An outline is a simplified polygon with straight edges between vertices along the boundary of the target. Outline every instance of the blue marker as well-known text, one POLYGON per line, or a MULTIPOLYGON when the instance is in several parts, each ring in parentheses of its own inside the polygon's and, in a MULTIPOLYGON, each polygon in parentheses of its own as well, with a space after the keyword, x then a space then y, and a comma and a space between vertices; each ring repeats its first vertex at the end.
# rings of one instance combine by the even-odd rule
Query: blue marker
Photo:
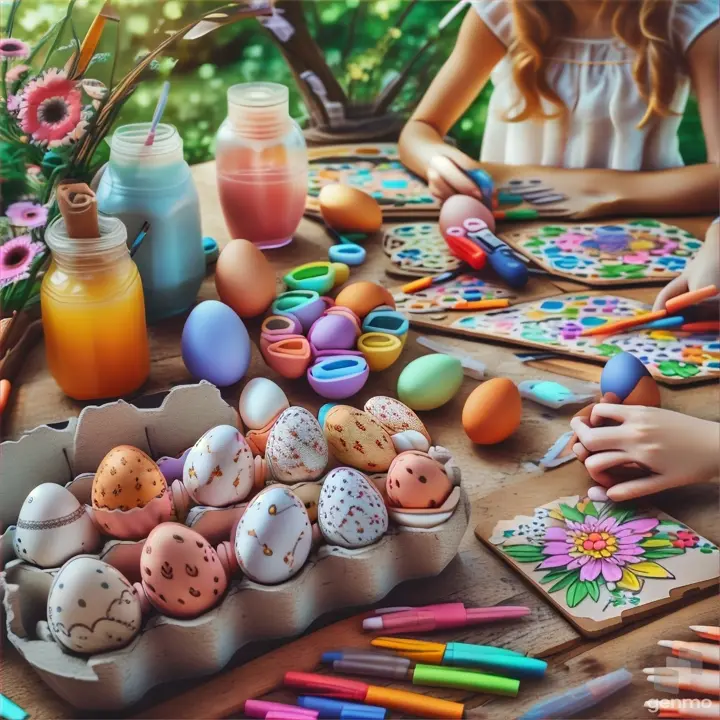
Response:
POLYGON ((0 694, 0 717, 4 720, 24 720, 28 717, 28 713, 19 706, 4 695, 0 694))
POLYGON ((670 329, 682 326, 686 321, 684 317, 680 316, 672 316, 670 317, 662 318, 658 320, 633 328, 633 330, 647 330, 666 329, 670 329))
POLYGON ((338 718, 342 720, 385 720, 387 712, 384 708, 370 705, 363 705, 335 700, 324 697, 306 696, 301 696, 297 698, 298 706, 308 709, 317 711, 320 718, 338 718))

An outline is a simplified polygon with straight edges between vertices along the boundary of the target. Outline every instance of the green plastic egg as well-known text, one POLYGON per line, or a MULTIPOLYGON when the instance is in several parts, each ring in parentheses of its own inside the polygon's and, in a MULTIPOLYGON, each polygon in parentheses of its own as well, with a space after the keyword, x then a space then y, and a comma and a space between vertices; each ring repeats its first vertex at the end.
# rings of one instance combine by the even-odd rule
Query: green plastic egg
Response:
POLYGON ((414 410, 432 410, 445 404, 458 392, 463 380, 463 370, 460 360, 451 356, 443 354, 432 354, 418 358, 407 365, 401 373, 398 379, 398 399, 414 410))

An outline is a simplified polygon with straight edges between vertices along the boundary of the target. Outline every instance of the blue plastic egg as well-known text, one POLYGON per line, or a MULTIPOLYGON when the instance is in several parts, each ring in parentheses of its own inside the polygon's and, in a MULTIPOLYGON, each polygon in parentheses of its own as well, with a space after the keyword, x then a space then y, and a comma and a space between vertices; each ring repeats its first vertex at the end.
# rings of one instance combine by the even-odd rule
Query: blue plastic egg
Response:
POLYGON ((644 364, 632 354, 623 352, 612 357, 606 364, 602 371, 600 385, 602 394, 613 393, 621 404, 638 405, 660 407, 660 394, 656 382, 644 364))
POLYGON ((185 365, 194 378, 198 380, 204 379, 220 387, 226 387, 239 381, 246 373, 250 362, 251 352, 251 345, 247 330, 239 316, 228 306, 218 301, 210 300, 201 303, 194 308, 186 320, 183 330, 181 343, 182 355, 185 365))

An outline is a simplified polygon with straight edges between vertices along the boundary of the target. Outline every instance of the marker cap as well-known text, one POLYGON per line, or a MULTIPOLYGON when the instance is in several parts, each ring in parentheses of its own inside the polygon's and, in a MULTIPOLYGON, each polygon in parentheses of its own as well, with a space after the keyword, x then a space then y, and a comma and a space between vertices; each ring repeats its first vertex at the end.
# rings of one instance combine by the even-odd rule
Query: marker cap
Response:
POLYGON ((297 700, 300 707, 316 711, 320 718, 340 718, 340 720, 385 720, 387 712, 384 708, 368 705, 363 705, 314 696, 300 696, 297 700))
POLYGON ((518 693, 520 684, 518 680, 494 675, 489 675, 469 670, 439 666, 431 666, 419 664, 414 668, 413 684, 440 687, 448 687, 515 697, 518 693))
POLYGON ((462 667, 475 668, 518 678, 543 678, 548 664, 542 660, 509 653, 488 652, 485 647, 462 643, 449 643, 445 655, 443 664, 462 667))

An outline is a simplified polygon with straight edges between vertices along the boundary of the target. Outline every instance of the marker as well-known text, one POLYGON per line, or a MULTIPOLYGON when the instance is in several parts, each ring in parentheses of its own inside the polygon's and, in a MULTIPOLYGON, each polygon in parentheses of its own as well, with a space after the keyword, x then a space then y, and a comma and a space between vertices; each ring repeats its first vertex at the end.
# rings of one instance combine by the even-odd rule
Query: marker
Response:
POLYGON ((409 639, 391 638, 376 638, 370 643, 375 647, 391 651, 402 658, 429 665, 443 665, 476 669, 522 679, 543 677, 548 664, 542 660, 528 657, 500 648, 452 642, 447 644, 427 642, 409 639))
POLYGON ((297 706, 281 703, 250 699, 245 701, 244 708, 244 715, 253 718, 265 718, 270 713, 283 713, 289 715, 291 714, 298 718, 303 717, 309 720, 315 720, 320 715, 317 711, 297 706))
POLYGON ((284 678, 284 684, 289 687, 299 688, 305 691, 338 699, 343 699, 375 705, 422 718, 440 718, 444 720, 461 720, 465 709, 463 704, 430 697, 416 693, 375 686, 352 680, 302 672, 287 672, 284 678))
POLYGON ((28 713, 18 705, 4 695, 0 693, 0 717, 4 720, 24 720, 28 717, 28 713))
POLYGON ((716 665, 720 665, 720 644, 695 642, 671 641, 662 640, 658 642, 659 646, 671 649, 673 655, 677 657, 699 661, 716 665))
POLYGON ((133 242, 130 249, 130 255, 132 258, 137 251, 144 240, 150 228, 150 223, 146 221, 142 226, 137 236, 133 242))
POLYGON ((300 696, 296 699, 301 707, 317 711, 319 718, 337 718, 341 720, 385 720, 387 713, 385 709, 377 706, 348 703, 327 698, 311 696, 300 696))
POLYGON ((720 702, 715 701, 695 699, 664 698, 662 699, 652 699, 645 702, 644 706, 649 709, 651 713, 657 713, 656 717, 663 718, 686 718, 691 719, 720 718, 720 702))
POLYGON ((458 269, 446 272, 433 276, 424 277, 413 281, 401 287, 401 291, 406 294, 412 294, 449 281, 467 271, 467 268, 458 268, 458 269))
POLYGON ((460 300, 446 309, 453 310, 459 310, 468 311, 483 310, 500 309, 509 307, 510 303, 509 299, 505 298, 503 299, 491 299, 475 301, 460 300))
POLYGON ((535 705, 517 720, 549 720, 567 718, 594 706, 613 694, 629 685, 632 680, 632 674, 624 668, 603 676, 596 678, 566 692, 539 703, 535 705))
POLYGON ((720 641, 720 627, 710 626, 702 626, 696 625, 694 626, 689 626, 689 628, 699 636, 705 639, 720 641))
POLYGON ((512 209, 503 210, 499 209, 492 212, 496 220, 516 221, 533 220, 539 219, 541 216, 538 210, 531 208, 510 208, 512 209))
POLYGON ((363 629, 367 631, 382 631, 392 634, 407 632, 429 632, 438 629, 458 628, 490 622, 523 617, 531 613, 530 608, 523 606, 500 606, 466 609, 462 603, 448 603, 373 617, 363 620, 363 629))
POLYGON ((679 690, 697 692, 709 695, 720 696, 720 671, 682 667, 660 667, 658 668, 646 668, 642 671, 648 676, 647 680, 657 686, 674 691, 679 690))

